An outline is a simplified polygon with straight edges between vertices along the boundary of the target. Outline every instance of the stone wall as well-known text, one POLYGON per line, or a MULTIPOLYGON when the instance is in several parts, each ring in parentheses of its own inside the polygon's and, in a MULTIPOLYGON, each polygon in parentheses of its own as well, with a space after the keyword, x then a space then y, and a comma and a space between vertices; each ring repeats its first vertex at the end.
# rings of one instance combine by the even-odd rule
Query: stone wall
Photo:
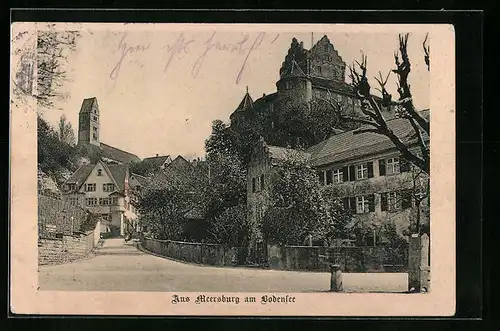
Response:
POLYGON ((39 265, 56 264, 70 262, 83 257, 90 253, 97 243, 95 243, 94 230, 84 234, 62 235, 57 238, 39 238, 38 243, 39 265))
POLYGON ((368 247, 331 247, 309 246, 279 246, 273 245, 268 247, 269 268, 273 269, 282 270, 310 271, 329 272, 328 264, 331 263, 339 264, 344 272, 401 272, 407 270, 407 247, 403 247, 398 249, 382 246, 368 247))
POLYGON ((220 266, 233 266, 238 264, 238 254, 240 249, 245 249, 247 248, 234 247, 230 248, 222 245, 201 243, 194 243, 155 239, 149 238, 142 238, 141 243, 142 247, 148 251, 163 256, 182 261, 193 263, 220 266))

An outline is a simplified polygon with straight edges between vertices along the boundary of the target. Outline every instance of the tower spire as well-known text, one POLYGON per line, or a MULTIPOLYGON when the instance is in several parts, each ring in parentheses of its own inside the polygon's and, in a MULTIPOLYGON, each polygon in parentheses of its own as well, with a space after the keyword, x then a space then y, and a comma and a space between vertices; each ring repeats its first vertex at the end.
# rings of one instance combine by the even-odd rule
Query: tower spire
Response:
POLYGON ((315 33, 311 32, 311 49, 314 45, 314 34, 315 33))
POLYGON ((248 86, 246 86, 246 93, 248 93, 248 86))

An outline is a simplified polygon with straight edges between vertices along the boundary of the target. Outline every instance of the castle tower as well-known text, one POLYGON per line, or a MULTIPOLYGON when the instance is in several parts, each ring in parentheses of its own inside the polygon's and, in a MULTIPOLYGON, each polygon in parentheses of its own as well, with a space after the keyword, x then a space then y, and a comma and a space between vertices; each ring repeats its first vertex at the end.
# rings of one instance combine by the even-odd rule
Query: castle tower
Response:
POLYGON ((231 125, 238 125, 238 124, 243 122, 245 115, 245 111, 252 108, 253 106, 253 100, 250 95, 248 91, 248 86, 246 89, 246 93, 243 98, 239 105, 236 109, 230 116, 231 125))
POLYGON ((100 146, 100 140, 99 133, 100 135, 99 112, 97 100, 95 97, 90 98, 84 99, 79 113, 78 143, 78 145, 86 144, 90 144, 100 146))
POLYGON ((311 100, 312 96, 312 85, 310 80, 304 72, 293 56, 287 64, 286 62, 280 71, 280 80, 276 84, 279 98, 288 99, 294 102, 307 102, 311 100))

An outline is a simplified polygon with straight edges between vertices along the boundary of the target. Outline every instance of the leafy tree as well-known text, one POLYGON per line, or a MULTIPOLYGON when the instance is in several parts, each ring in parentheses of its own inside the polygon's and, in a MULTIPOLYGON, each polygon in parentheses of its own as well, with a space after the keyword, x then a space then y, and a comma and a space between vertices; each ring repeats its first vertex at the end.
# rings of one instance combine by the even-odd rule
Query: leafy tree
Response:
POLYGON ((38 114, 37 119, 38 163, 41 170, 48 174, 53 174, 65 169, 72 171, 76 170, 77 166, 77 159, 80 157, 76 148, 60 140, 58 134, 52 126, 39 115, 38 114))
POLYGON ((65 115, 63 114, 60 118, 58 125, 59 132, 58 130, 58 132, 60 141, 67 144, 71 146, 75 146, 75 134, 71 123, 67 120, 65 115))
POLYGON ((270 243, 295 245, 302 244, 306 236, 312 233, 315 237, 324 236, 324 230, 331 221, 331 216, 325 204, 317 176, 314 170, 307 164, 307 160, 302 153, 291 150, 284 160, 275 168, 275 172, 272 177, 273 187, 270 194, 270 205, 265 213, 262 224, 262 232, 265 239, 270 243))
POLYGON ((194 207, 199 205, 203 200, 207 178, 207 172, 202 163, 200 163, 195 166, 183 168, 173 168, 168 167, 162 171, 154 174, 148 185, 141 190, 141 194, 138 197, 138 209, 141 219, 141 223, 154 237, 162 239, 183 240, 183 234, 185 223, 184 215, 194 207))
POLYGON ((227 245, 233 247, 243 247, 247 246, 251 228, 247 221, 246 206, 247 205, 241 204, 227 208, 220 214, 209 221, 209 227, 208 231, 210 235, 210 241, 221 244, 227 245))

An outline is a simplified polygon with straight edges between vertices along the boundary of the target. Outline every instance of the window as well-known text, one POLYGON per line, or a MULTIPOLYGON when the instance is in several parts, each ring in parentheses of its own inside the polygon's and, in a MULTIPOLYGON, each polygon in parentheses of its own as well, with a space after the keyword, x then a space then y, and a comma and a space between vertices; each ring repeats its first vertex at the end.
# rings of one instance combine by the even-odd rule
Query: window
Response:
POLYGON ((374 210, 374 195, 367 195, 363 196, 360 196, 356 197, 356 213, 360 214, 362 213, 366 213, 373 212, 374 210))
POLYGON ((111 220, 110 214, 101 214, 102 219, 109 221, 111 220))
POLYGON ((70 200, 69 201, 71 206, 74 206, 78 205, 78 198, 76 197, 70 197, 70 200))
POLYGON ((261 190, 264 190, 265 186, 265 183, 264 174, 261 174, 260 179, 260 184, 261 190))
POLYGON ((110 205, 110 199, 106 197, 104 198, 99 198, 99 205, 107 206, 110 205))
POLYGON ((288 90, 292 89, 293 87, 292 83, 290 81, 286 81, 285 84, 285 89, 288 90))
POLYGON ((98 139, 98 131, 96 127, 93 127, 93 139, 96 140, 98 139))
POLYGON ((322 67, 321 66, 317 66, 317 72, 320 74, 322 74, 322 67))
POLYGON ((98 121, 98 117, 94 115, 92 117, 93 121, 97 121, 96 122, 98 121))
POLYGON ((115 189, 115 185, 112 183, 104 183, 103 186, 103 191, 106 192, 113 192, 115 189))
POLYGON ((396 211, 401 209, 401 203, 400 194, 397 193, 399 192, 389 192, 387 195, 387 206, 389 211, 396 211))
POLYGON ((94 183, 87 183, 86 186, 86 190, 87 192, 91 192, 96 191, 96 184, 94 183))
POLYGON ((97 202, 97 198, 86 198, 86 205, 89 206, 96 206, 98 201, 97 202))
POLYGON ((326 44, 324 46, 324 51, 327 52, 328 52, 329 48, 329 46, 330 45, 326 44))
POLYGON ((68 190, 71 191, 75 191, 76 189, 76 184, 68 184, 67 187, 68 190))
POLYGON ((366 165, 367 164, 356 165, 356 179, 364 179, 368 178, 368 169, 366 165))
MULTIPOLYGON (((355 181, 356 180, 365 179, 374 177, 373 176, 373 162, 369 162, 361 164, 354 166, 352 166, 352 170, 351 175, 353 175, 355 171, 355 181)), ((351 178, 351 180, 354 180, 354 178, 351 178)))
POLYGON ((256 178, 252 178, 252 193, 255 193, 256 191, 256 178))
POLYGON ((111 200, 111 204, 114 205, 118 205, 118 197, 112 197, 111 200))
POLYGON ((397 158, 389 158, 388 160, 387 158, 386 169, 386 174, 388 175, 400 173, 400 168, 399 159, 397 158))
POLYGON ((97 176, 102 176, 102 169, 98 169, 97 172, 97 176))
POLYGON ((333 183, 342 183, 343 181, 343 177, 344 177, 342 169, 337 169, 332 171, 333 175, 333 183))

